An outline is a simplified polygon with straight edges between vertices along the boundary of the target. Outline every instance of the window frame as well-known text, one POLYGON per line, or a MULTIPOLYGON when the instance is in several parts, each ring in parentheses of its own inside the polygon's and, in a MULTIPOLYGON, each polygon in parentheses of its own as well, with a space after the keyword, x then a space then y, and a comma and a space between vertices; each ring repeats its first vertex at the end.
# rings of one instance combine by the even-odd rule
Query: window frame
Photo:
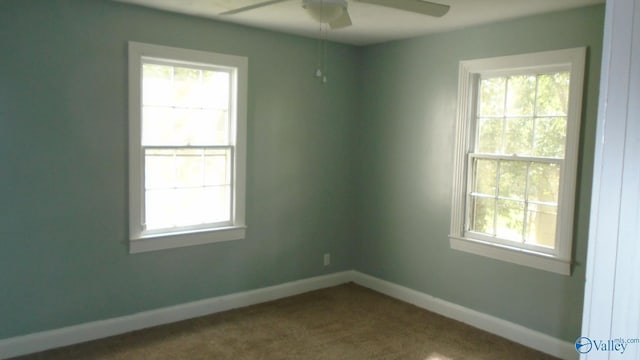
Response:
MULTIPOLYGON (((459 66, 458 107, 455 140, 451 218, 449 238, 451 248, 479 255, 565 275, 571 274, 574 215, 579 148, 586 47, 556 50, 516 55, 461 61, 459 66), (470 183, 472 175, 470 169, 477 134, 475 114, 479 79, 483 77, 551 72, 560 69, 570 72, 570 78, 565 153, 561 168, 558 201, 558 210, 556 230, 556 248, 552 251, 542 251, 526 246, 520 246, 503 241, 494 241, 488 236, 477 236, 467 230, 467 220, 469 216, 467 202, 470 183)), ((519 161, 527 157, 513 157, 519 161)))
POLYGON ((129 100, 129 253, 136 253, 226 241, 244 239, 246 235, 245 206, 246 169, 247 95, 248 58, 240 56, 135 42, 131 41, 128 45, 129 100), (160 63, 175 66, 193 66, 198 68, 223 69, 231 73, 230 126, 230 142, 232 161, 231 168, 233 181, 231 199, 231 222, 215 223, 206 226, 196 225, 157 230, 146 230, 143 223, 144 215, 144 197, 145 189, 144 148, 142 141, 142 67, 144 63, 160 63))

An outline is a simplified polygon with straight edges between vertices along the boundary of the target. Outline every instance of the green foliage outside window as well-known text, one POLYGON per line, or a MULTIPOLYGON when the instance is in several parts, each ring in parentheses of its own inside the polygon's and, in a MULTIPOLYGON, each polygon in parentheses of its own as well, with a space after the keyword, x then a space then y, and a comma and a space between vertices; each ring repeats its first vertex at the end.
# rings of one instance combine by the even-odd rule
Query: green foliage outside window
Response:
POLYGON ((566 71, 546 74, 531 74, 485 78, 480 80, 476 123, 475 156, 472 161, 472 192, 470 198, 470 230, 504 239, 554 248, 560 173, 560 168, 565 155, 569 85, 570 74, 566 71))

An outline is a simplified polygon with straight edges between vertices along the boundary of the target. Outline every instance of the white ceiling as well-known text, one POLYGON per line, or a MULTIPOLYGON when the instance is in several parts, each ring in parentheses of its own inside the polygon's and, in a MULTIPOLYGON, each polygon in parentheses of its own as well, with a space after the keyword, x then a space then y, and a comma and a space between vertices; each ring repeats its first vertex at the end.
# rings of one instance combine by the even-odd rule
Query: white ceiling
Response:
MULTIPOLYGON (((442 19, 349 0, 348 10, 354 26, 336 30, 330 30, 322 36, 330 40, 355 45, 365 45, 428 34, 530 15, 603 3, 606 0, 432 0, 452 7, 442 19)), ((217 15, 222 12, 265 0, 115 0, 129 3, 208 18, 310 37, 319 37, 321 27, 302 9, 302 0, 290 0, 232 15, 217 15)))

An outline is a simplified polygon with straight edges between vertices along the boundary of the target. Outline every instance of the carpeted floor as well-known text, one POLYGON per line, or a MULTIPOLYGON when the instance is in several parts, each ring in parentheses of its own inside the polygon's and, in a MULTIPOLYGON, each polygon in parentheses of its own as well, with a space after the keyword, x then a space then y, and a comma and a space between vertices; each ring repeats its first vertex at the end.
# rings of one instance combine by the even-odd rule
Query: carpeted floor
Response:
POLYGON ((172 359, 328 359, 406 359, 429 360, 470 359, 555 359, 544 354, 490 334, 351 283, 275 301, 94 341, 17 358, 21 360, 122 359, 172 359))

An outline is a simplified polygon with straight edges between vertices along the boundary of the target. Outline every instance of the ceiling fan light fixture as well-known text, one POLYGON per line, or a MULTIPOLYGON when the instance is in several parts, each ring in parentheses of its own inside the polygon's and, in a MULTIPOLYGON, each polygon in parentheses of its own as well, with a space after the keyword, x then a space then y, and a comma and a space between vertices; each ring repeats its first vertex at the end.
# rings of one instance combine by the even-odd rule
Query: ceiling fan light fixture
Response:
POLYGON ((344 15, 347 10, 347 0, 303 0, 303 7, 313 19, 321 23, 330 23, 338 19, 344 15))

